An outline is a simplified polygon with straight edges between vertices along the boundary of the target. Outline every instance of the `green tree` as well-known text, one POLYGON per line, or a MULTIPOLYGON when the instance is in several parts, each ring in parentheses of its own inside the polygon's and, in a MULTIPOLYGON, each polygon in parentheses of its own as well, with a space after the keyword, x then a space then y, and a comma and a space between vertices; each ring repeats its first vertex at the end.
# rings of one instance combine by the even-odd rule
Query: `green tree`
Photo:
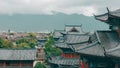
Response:
POLYGON ((3 48, 3 40, 4 39, 0 38, 0 48, 3 48))
POLYGON ((19 48, 32 48, 26 43, 21 43, 16 46, 19 48))
POLYGON ((46 65, 40 62, 37 62, 34 68, 46 68, 46 65))
POLYGON ((12 42, 9 40, 8 39, 4 39, 0 38, 0 48, 12 48, 14 46, 12 42))
POLYGON ((34 38, 37 38, 37 34, 35 33, 34 33, 30 32, 32 33, 28 33, 28 37, 36 39, 34 38))
POLYGON ((38 45, 38 43, 37 39, 32 39, 30 40, 29 40, 28 44, 29 44, 31 48, 33 48, 38 45))
POLYGON ((49 38, 45 45, 45 52, 48 54, 46 55, 55 56, 61 55, 63 51, 59 48, 53 47, 54 43, 55 43, 54 40, 53 36, 49 36, 49 38))
POLYGON ((11 48, 15 45, 12 44, 14 43, 12 42, 11 41, 7 39, 3 39, 3 47, 6 48, 11 48))
POLYGON ((29 39, 26 37, 22 38, 21 38, 17 40, 16 39, 16 44, 27 43, 29 42, 29 39))
POLYGON ((53 37, 54 36, 49 36, 49 41, 47 42, 51 45, 55 43, 55 41, 53 37))
POLYGON ((29 36, 22 38, 21 38, 17 40, 16 39, 16 43, 19 49, 20 48, 36 48, 34 47, 38 45, 38 42, 36 37, 37 36, 32 33, 29 33, 29 36))

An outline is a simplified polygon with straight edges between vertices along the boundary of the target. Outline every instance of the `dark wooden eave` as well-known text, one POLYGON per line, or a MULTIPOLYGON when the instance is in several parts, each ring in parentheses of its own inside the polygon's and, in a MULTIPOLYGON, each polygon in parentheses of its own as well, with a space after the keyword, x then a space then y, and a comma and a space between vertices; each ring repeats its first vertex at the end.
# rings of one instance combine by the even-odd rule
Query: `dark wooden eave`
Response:
POLYGON ((108 20, 108 13, 104 13, 106 14, 99 15, 95 15, 95 19, 98 20, 103 21, 101 22, 106 22, 107 24, 108 20))
POLYGON ((109 11, 109 9, 107 9, 108 11, 109 12, 104 14, 98 15, 94 15, 96 20, 98 20, 106 23, 110 25, 120 25, 119 21, 120 23, 120 9, 113 11, 109 11))

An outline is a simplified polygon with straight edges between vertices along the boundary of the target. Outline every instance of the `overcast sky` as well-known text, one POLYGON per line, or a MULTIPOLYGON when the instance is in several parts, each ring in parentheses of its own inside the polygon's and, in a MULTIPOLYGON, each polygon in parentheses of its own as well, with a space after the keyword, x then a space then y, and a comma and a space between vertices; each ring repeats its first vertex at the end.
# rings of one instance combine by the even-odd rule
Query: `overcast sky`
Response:
POLYGON ((58 13, 71 14, 83 14, 87 16, 90 16, 94 14, 99 14, 105 12, 107 12, 106 9, 107 6, 110 10, 114 10, 120 8, 119 5, 120 7, 120 0, 0 0, 0 14, 7 14, 11 15, 16 14, 41 14, 50 15, 58 13))

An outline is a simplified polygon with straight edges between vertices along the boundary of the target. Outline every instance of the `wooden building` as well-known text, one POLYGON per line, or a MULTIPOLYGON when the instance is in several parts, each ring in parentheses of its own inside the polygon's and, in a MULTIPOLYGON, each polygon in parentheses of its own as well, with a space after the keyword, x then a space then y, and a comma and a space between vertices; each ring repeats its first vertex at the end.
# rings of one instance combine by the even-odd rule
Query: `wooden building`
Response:
POLYGON ((110 26, 111 31, 114 31, 118 34, 113 36, 115 37, 116 35, 118 39, 114 39, 114 41, 118 40, 118 43, 111 44, 113 45, 111 46, 115 46, 110 49, 106 49, 106 56, 112 59, 115 65, 115 68, 120 68, 120 59, 119 61, 120 55, 119 54, 120 50, 120 46, 119 42, 120 44, 119 38, 120 40, 120 9, 114 11, 110 11, 107 7, 108 12, 104 14, 100 15, 95 15, 95 17, 96 19, 106 23, 110 26))
POLYGON ((74 52, 72 48, 72 45, 75 44, 85 43, 89 38, 89 37, 88 33, 83 32, 81 26, 82 25, 65 25, 65 29, 63 30, 58 30, 53 33, 54 37, 58 39, 55 41, 55 46, 63 50, 63 54, 61 56, 51 57, 52 58, 48 61, 53 65, 52 67, 66 68, 70 67, 68 68, 78 68, 80 64, 80 59, 79 61, 80 55, 79 54, 74 52))
POLYGON ((35 49, 16 49, 18 50, 14 49, 0 49, 0 68, 33 68, 33 63, 36 58, 36 56, 37 50, 35 49))
POLYGON ((66 25, 64 32, 60 32, 60 34, 63 36, 59 37, 59 38, 55 45, 63 50, 63 54, 59 57, 56 57, 56 59, 52 58, 51 58, 50 62, 54 64, 58 65, 59 68, 65 68, 62 66, 67 66, 66 68, 70 67, 72 68, 76 67, 83 68, 120 68, 120 54, 119 56, 120 50, 120 9, 115 11, 111 11, 108 9, 107 8, 108 12, 107 13, 100 15, 95 15, 95 17, 96 19, 106 23, 110 26, 110 30, 96 31, 93 33, 86 33, 82 32, 82 31, 81 27, 80 30, 74 26, 73 27, 70 25, 66 25), (73 58, 78 58, 79 56, 79 60, 74 61, 73 58), (67 58, 67 62, 66 60, 67 58))
POLYGON ((81 63, 81 67, 84 68, 114 68, 115 64, 113 60, 111 59, 113 58, 108 57, 108 50, 112 50, 110 49, 114 48, 119 45, 120 40, 119 39, 118 34, 114 31, 96 31, 92 36, 91 34, 89 41, 90 41, 92 42, 82 44, 84 46, 81 46, 81 44, 77 45, 74 47, 75 52, 79 53, 81 56, 80 60, 81 59, 82 60, 81 63), (76 47, 77 46, 79 47, 76 47))

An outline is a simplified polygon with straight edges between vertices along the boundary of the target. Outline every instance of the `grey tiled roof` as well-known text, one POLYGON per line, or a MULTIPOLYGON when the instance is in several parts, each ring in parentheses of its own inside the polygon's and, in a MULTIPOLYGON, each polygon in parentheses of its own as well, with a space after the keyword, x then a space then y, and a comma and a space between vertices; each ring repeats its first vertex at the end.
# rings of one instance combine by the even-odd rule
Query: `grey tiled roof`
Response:
POLYGON ((60 33, 65 32, 64 30, 54 30, 53 36, 56 37, 64 36, 60 33))
POLYGON ((109 56, 120 57, 120 44, 118 47, 107 50, 106 51, 106 55, 109 56))
POLYGON ((68 34, 64 37, 64 41, 62 42, 61 43, 59 39, 58 43, 57 41, 55 45, 58 47, 63 48, 70 48, 71 46, 69 45, 72 45, 77 44, 75 46, 76 48, 78 44, 79 45, 81 43, 88 42, 89 38, 89 35, 83 34, 68 34))
POLYGON ((98 56, 104 56, 104 49, 100 46, 102 45, 99 45, 98 41, 95 42, 86 46, 82 47, 81 48, 76 50, 76 52, 81 53, 79 54, 84 54, 98 56))
POLYGON ((120 17, 120 9, 113 11, 110 12, 111 15, 115 16, 120 17))
POLYGON ((74 43, 78 43, 87 42, 89 40, 89 36, 87 35, 75 34, 68 34, 67 37, 66 42, 70 44, 74 43))
POLYGON ((106 55, 109 56, 120 57, 120 40, 117 34, 116 33, 115 31, 112 36, 110 35, 109 37, 111 38, 107 38, 111 41, 107 43, 109 45, 104 46, 106 50, 106 55))
POLYGON ((117 33, 114 31, 96 31, 95 33, 91 35, 85 34, 77 34, 79 33, 74 34, 76 33, 72 34, 66 33, 65 39, 64 42, 58 43, 55 45, 62 48, 70 48, 74 50, 76 52, 82 54, 92 55, 97 56, 101 56, 110 55, 120 57, 119 52, 120 54, 120 40, 117 33), (81 43, 82 42, 84 43, 81 43))
POLYGON ((59 58, 52 57, 52 59, 48 61, 50 62, 50 63, 62 65, 79 65, 79 57, 78 59, 76 58, 61 58, 57 57, 59 58))
POLYGON ((28 49, 24 50, 26 49, 20 49, 22 50, 18 49, 20 50, 7 49, 0 49, 0 60, 35 60, 37 51, 36 49, 28 49))
POLYGON ((54 44, 58 47, 63 48, 69 48, 69 47, 66 43, 62 42, 63 43, 58 43, 54 44))
POLYGON ((22 67, 18 66, 5 66, 7 67, 0 66, 0 68, 33 68, 33 66, 20 66, 22 67))
MULTIPOLYGON (((107 52, 104 51, 108 51, 112 50, 110 51, 114 50, 115 52, 116 49, 116 47, 118 47, 120 41, 119 40, 117 33, 113 31, 98 31, 94 34, 96 35, 91 36, 92 42, 93 43, 86 44, 88 43, 84 43, 84 45, 82 44, 80 45, 79 43, 79 47, 75 47, 73 46, 76 52, 83 54, 93 55, 100 56, 106 56, 103 54, 107 52), (115 49, 113 49, 114 47, 115 49)), ((109 53, 110 55, 110 52, 109 53)))
POLYGON ((115 31, 98 31, 97 33, 99 37, 101 45, 107 50, 113 48, 117 47, 119 45, 120 41, 118 35, 115 31))

